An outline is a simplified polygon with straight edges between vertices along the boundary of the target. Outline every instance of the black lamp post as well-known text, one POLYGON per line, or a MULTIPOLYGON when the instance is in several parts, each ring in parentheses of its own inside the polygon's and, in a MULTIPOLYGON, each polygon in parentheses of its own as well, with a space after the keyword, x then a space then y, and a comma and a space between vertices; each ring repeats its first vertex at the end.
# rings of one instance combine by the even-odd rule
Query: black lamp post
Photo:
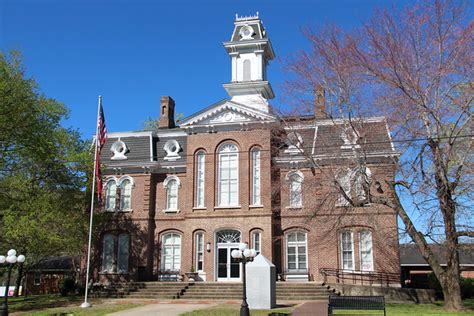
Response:
POLYGON ((245 243, 239 243, 239 250, 236 249, 231 252, 231 256, 239 262, 242 262, 243 266, 243 299, 240 310, 240 316, 250 316, 249 309, 247 302, 246 291, 246 263, 252 261, 256 255, 256 251, 253 249, 248 249, 248 245, 245 243))
POLYGON ((7 281, 4 298, 2 305, 0 305, 0 316, 8 316, 9 312, 8 311, 8 295, 9 291, 11 274, 13 266, 16 263, 22 264, 25 260, 26 259, 24 255, 15 256, 17 255, 16 250, 12 249, 11 248, 8 252, 6 257, 4 256, 0 256, 0 264, 7 263, 8 265, 8 274, 7 281))

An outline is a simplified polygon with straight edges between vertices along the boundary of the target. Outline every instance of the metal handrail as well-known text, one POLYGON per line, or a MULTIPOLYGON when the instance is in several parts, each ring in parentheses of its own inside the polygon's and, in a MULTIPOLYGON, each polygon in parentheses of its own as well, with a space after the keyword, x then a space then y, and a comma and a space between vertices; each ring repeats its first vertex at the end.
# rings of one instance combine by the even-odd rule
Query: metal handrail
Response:
POLYGON ((400 284, 400 274, 394 273, 375 271, 348 270, 346 269, 324 268, 320 268, 319 272, 324 277, 324 283, 328 283, 327 282, 328 277, 335 277, 337 283, 348 283, 364 285, 364 283, 367 285, 371 285, 380 284, 380 286, 390 286, 390 284, 400 284))

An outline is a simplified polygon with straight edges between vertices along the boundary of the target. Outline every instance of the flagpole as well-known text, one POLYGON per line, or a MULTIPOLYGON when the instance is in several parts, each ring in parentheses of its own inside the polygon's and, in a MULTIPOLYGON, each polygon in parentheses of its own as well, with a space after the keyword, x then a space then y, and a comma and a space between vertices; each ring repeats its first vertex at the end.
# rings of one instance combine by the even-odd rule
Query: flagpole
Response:
POLYGON ((86 275, 85 292, 84 301, 81 305, 82 308, 87 308, 92 306, 88 301, 88 293, 89 277, 90 261, 91 253, 92 233, 93 219, 93 215, 95 196, 96 169, 97 167, 97 159, 99 132, 99 121, 100 109, 102 101, 102 97, 99 95, 98 100, 97 119, 95 139, 94 164, 92 186, 91 198, 90 217, 89 230, 88 245, 87 258, 86 275))

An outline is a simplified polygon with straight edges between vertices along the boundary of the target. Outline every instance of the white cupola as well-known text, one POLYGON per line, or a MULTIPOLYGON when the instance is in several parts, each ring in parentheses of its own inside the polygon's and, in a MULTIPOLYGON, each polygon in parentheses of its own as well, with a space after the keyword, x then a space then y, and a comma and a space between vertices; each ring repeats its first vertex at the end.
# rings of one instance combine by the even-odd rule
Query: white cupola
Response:
POLYGON ((271 86, 267 79, 267 71, 268 62, 275 57, 272 46, 257 12, 256 16, 242 17, 236 16, 234 24, 234 29, 230 41, 224 42, 224 46, 231 58, 232 72, 231 82, 223 85, 231 98, 231 100, 239 103, 265 112, 269 112, 268 100, 274 98, 274 94, 271 86))

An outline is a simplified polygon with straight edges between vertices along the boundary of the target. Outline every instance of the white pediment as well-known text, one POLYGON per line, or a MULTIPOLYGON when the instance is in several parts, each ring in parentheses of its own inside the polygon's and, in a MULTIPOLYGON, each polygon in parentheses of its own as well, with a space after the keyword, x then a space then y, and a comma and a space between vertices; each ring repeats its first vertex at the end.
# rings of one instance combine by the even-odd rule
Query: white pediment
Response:
POLYGON ((246 123, 259 122, 267 122, 274 121, 275 117, 273 115, 230 101, 224 101, 201 112, 188 118, 179 125, 183 127, 188 126, 217 125, 222 125, 246 123))

